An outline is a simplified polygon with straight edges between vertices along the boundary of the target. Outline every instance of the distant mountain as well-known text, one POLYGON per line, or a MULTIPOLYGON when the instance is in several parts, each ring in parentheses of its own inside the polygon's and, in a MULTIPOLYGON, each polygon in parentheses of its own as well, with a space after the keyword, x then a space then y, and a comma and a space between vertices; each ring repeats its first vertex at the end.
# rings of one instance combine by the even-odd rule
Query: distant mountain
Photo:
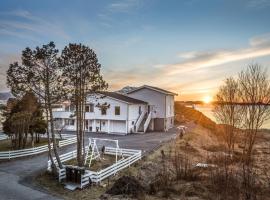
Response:
POLYGON ((131 91, 137 89, 137 87, 127 86, 125 87, 120 90, 116 91, 117 92, 122 94, 126 94, 131 91))
POLYGON ((0 100, 5 101, 9 100, 8 99, 13 97, 13 95, 9 92, 0 92, 0 100))

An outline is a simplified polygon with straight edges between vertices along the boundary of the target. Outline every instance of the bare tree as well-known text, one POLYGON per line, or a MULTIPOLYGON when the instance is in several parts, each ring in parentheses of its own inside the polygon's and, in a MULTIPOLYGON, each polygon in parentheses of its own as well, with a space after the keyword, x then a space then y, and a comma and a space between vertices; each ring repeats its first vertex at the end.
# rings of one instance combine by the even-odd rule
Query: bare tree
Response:
POLYGON ((239 104, 240 99, 238 89, 238 84, 236 80, 234 78, 230 77, 225 80, 224 85, 221 86, 216 96, 217 102, 215 105, 214 112, 215 117, 219 123, 224 125, 223 130, 224 134, 223 134, 225 142, 227 146, 229 154, 231 154, 234 150, 235 141, 239 130, 238 128, 241 126, 242 115, 243 111, 242 107, 239 104))
POLYGON ((247 69, 242 71, 239 75, 239 96, 241 97, 241 101, 244 109, 243 128, 245 130, 244 145, 244 158, 247 165, 251 161, 253 148, 256 141, 257 135, 259 130, 267 119, 269 119, 270 115, 270 84, 266 69, 263 69, 260 65, 256 64, 250 64, 247 69))

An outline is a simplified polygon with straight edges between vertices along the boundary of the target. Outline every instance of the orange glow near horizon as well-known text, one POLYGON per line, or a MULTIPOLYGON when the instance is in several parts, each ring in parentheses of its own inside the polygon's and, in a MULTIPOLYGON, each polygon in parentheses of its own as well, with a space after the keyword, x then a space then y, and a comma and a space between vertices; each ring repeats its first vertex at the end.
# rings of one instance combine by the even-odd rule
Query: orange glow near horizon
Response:
POLYGON ((203 98, 203 102, 207 104, 211 103, 213 100, 214 99, 210 96, 206 96, 203 98))

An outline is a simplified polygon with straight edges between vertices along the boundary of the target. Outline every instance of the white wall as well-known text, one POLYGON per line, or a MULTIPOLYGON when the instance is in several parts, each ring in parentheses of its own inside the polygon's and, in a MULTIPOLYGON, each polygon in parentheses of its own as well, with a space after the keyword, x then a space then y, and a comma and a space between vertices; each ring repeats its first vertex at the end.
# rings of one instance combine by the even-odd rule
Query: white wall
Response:
MULTIPOLYGON (((94 97, 92 96, 87 99, 87 104, 94 104, 94 112, 86 112, 85 119, 88 120, 93 120, 89 124, 89 126, 92 126, 92 131, 96 131, 96 127, 100 127, 100 120, 103 130, 98 131, 108 131, 108 126, 110 128, 109 132, 129 132, 129 134, 134 126, 132 124, 132 120, 135 123, 139 116, 139 108, 141 105, 141 111, 143 112, 147 110, 147 104, 130 104, 108 97, 100 98, 100 95, 94 97), (106 115, 102 115, 100 109, 95 105, 105 103, 105 102, 111 106, 107 110, 106 115), (120 107, 120 115, 115 115, 115 109, 116 105, 120 107), (102 124, 104 120, 104 127, 102 124), (127 120, 127 125, 126 123, 127 120), (109 125, 110 122, 110 126, 109 125)), ((57 118, 68 119, 74 113, 65 111, 64 107, 61 112, 59 109, 53 112, 54 117, 57 118)), ((76 126, 72 127, 69 126, 65 127, 70 130, 74 129, 75 131, 76 126)))
POLYGON ((122 120, 126 120, 127 118, 127 103, 112 99, 108 97, 102 98, 98 98, 90 97, 86 100, 88 104, 93 103, 94 105, 94 112, 87 112, 86 115, 86 119, 99 119, 122 120), (101 115, 101 111, 100 108, 96 107, 97 103, 102 104, 106 102, 110 105, 110 108, 107 109, 107 111, 106 115, 101 115), (115 106, 120 106, 120 115, 115 115, 115 106))
POLYGON ((174 96, 171 95, 167 95, 166 98, 166 118, 171 117, 175 116, 174 115, 174 96))
POLYGON ((154 110, 153 114, 153 118, 165 118, 165 107, 166 95, 156 91, 148 89, 149 88, 144 88, 139 90, 138 90, 128 94, 128 96, 139 99, 143 101, 145 101, 149 103, 149 105, 153 105, 154 106, 153 109, 154 110))

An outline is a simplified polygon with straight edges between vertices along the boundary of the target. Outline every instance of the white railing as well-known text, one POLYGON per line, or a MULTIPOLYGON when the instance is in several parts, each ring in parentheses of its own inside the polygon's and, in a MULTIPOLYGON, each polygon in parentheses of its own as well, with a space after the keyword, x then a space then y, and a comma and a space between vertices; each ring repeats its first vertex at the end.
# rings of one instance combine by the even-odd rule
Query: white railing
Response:
POLYGON ((3 140, 8 139, 8 136, 2 133, 0 133, 0 140, 3 140))
POLYGON ((59 147, 65 146, 71 144, 72 144, 77 142, 77 138, 76 137, 72 137, 74 138, 67 139, 60 141, 59 142, 59 147))
MULTIPOLYGON (((15 158, 22 157, 39 154, 45 152, 49 150, 48 147, 48 145, 47 144, 42 146, 25 149, 19 150, 5 151, 1 151, 0 154, 0 160, 7 159, 11 159, 15 158)), ((62 147, 71 144, 76 143, 77 141, 76 137, 74 137, 72 138, 60 141, 59 142, 59 147, 62 147)))
POLYGON ((145 122, 144 127, 144 133, 145 133, 148 127, 152 117, 152 112, 149 112, 149 113, 145 122))
POLYGON ((28 156, 42 153, 48 151, 48 147, 47 145, 43 145, 43 146, 31 148, 19 150, 7 151, 1 151, 0 154, 0 160, 3 159, 10 159, 15 158, 28 156))
POLYGON ((146 113, 144 110, 139 117, 135 125, 136 128, 135 131, 138 132, 138 130, 142 121, 143 121, 144 117, 146 113))
MULTIPOLYGON (((119 171, 123 169, 128 167, 135 162, 141 159, 142 155, 142 151, 140 150, 127 149, 106 147, 105 150, 105 154, 114 155, 119 154, 117 155, 122 154, 123 158, 114 164, 108 167, 97 172, 93 171, 87 170, 84 172, 86 173, 81 176, 81 183, 80 188, 84 187, 90 183, 90 181, 94 183, 99 183, 110 176, 114 175, 119 171)), ((60 158, 61 162, 63 162, 76 158, 76 156, 77 150, 71 152, 61 155, 60 154, 60 158)), ((58 173, 59 181, 61 181, 66 178, 66 176, 65 165, 63 169, 58 169, 58 173)), ((48 170, 51 170, 51 162, 49 159, 48 164, 48 170)), ((55 158, 53 158, 54 162, 57 167, 57 163, 55 158)))
MULTIPOLYGON (((63 134, 59 135, 61 134, 56 133, 55 136, 56 139, 62 139, 60 138, 65 139, 76 138, 76 135, 70 134, 63 134)), ((47 134, 43 134, 39 136, 42 138, 47 138, 47 134)), ((52 138, 51 134, 50 133, 50 138, 52 138)))

